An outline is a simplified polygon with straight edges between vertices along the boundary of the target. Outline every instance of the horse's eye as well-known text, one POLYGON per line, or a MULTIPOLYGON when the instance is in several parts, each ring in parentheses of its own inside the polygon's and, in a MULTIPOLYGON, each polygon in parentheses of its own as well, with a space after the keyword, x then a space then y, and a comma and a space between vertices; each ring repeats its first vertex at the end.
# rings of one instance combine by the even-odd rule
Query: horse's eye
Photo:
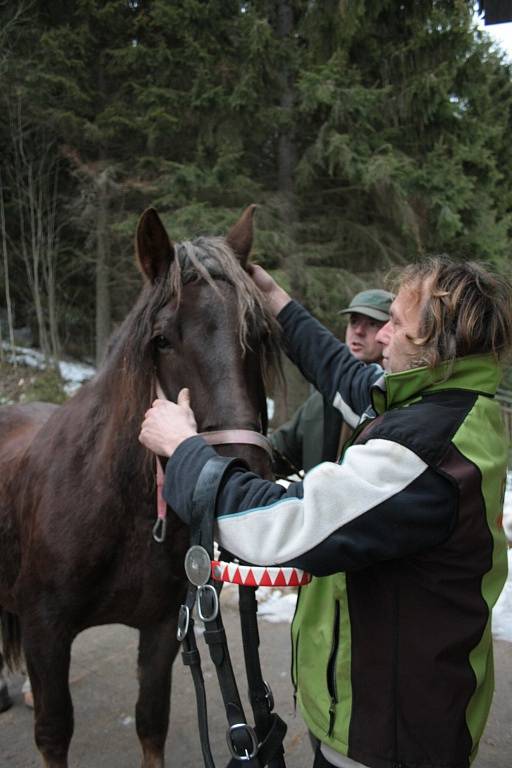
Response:
POLYGON ((154 338, 154 342, 157 348, 163 350, 163 349, 167 349, 171 346, 169 341, 165 336, 160 334, 154 338))

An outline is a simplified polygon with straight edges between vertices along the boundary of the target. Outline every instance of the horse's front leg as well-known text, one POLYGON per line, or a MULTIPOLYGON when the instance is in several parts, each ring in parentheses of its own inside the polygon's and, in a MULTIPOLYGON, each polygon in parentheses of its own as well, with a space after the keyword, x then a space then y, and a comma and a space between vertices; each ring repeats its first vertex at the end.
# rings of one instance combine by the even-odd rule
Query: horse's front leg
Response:
POLYGON ((12 701, 10 697, 6 681, 3 675, 4 660, 2 655, 0 652, 0 713, 4 712, 12 706, 12 701))
POLYGON ((35 740, 43 759, 44 768, 67 768, 68 764, 67 756, 74 726, 72 702, 69 687, 71 636, 60 627, 39 619, 22 620, 22 635, 23 647, 34 699, 35 729, 35 740))
POLYGON ((163 768, 165 744, 169 724, 171 679, 172 664, 179 648, 179 643, 176 636, 177 628, 177 617, 175 616, 170 620, 142 629, 140 635, 138 661, 139 695, 136 707, 136 727, 143 753, 142 768, 163 768))

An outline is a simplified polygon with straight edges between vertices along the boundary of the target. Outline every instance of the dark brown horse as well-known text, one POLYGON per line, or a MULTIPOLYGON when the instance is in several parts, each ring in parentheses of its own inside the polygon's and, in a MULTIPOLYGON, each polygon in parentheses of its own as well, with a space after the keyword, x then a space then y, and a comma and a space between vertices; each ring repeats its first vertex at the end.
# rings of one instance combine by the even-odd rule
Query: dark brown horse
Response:
MULTIPOLYGON (((141 296, 112 343, 104 368, 67 403, 61 407, 39 404, 0 408, 0 594, 4 655, 11 666, 24 654, 33 690, 35 706, 35 738, 46 768, 65 768, 73 727, 73 711, 68 682, 71 643, 79 632, 96 624, 121 623, 140 629, 138 668, 140 685, 136 711, 136 726, 143 753, 142 768, 161 768, 169 719, 171 666, 178 649, 176 637, 177 614, 185 589, 183 563, 189 533, 171 511, 166 541, 157 544, 151 536, 157 510, 153 459, 137 440, 144 414, 154 396, 156 379, 171 400, 183 386, 189 387, 200 432, 235 427, 260 431, 265 410, 263 370, 276 351, 273 322, 262 305, 250 278, 243 269, 251 247, 253 207, 247 209, 226 238, 201 238, 173 246, 154 209, 144 212, 137 230, 137 255, 146 280, 141 296)), ((245 445, 219 448, 220 452, 242 456, 255 471, 269 477, 269 461, 261 447, 245 445)))

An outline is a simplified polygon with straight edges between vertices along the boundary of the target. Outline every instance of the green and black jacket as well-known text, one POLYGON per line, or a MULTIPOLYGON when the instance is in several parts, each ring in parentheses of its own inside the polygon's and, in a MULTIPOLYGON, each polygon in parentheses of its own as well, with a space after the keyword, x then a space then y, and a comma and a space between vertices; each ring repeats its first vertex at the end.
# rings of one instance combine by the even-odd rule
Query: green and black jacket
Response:
MULTIPOLYGON (((291 357, 331 403, 339 396, 357 413, 371 397, 372 405, 339 464, 323 463, 311 470, 302 482, 283 488, 238 468, 227 470, 217 500, 217 539, 220 545, 245 561, 261 564, 292 564, 309 570, 317 577, 301 591, 293 627, 293 674, 300 711, 313 734, 336 751, 373 768, 466 768, 474 758, 490 707, 493 690, 491 611, 507 576, 506 548, 501 519, 508 449, 494 395, 501 372, 489 356, 458 359, 450 370, 420 368, 379 378, 379 370, 359 363, 341 344, 298 305, 291 302, 279 315, 291 357)), ((179 514, 190 507, 195 481, 214 452, 199 436, 183 442, 167 465, 165 494, 169 503, 179 514)))

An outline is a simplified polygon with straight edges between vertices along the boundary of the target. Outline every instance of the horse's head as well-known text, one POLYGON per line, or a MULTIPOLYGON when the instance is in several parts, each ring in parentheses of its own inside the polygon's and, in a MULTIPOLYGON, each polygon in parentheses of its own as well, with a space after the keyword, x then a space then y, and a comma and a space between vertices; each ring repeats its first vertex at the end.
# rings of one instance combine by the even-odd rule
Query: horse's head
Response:
MULTIPOLYGON (((249 206, 225 238, 200 237, 195 240, 173 244, 155 210, 149 209, 142 215, 137 232, 137 254, 141 268, 149 283, 161 295, 152 314, 151 341, 156 378, 168 399, 176 400, 180 388, 190 388, 192 405, 200 432, 230 429, 243 429, 261 432, 266 430, 266 404, 264 384, 264 372, 269 363, 277 360, 277 346, 274 321, 264 307, 258 292, 245 270, 252 244, 254 206, 249 206)), ((261 447, 240 444, 218 446, 219 453, 243 457, 252 469, 265 476, 270 474, 269 458, 261 447)))

